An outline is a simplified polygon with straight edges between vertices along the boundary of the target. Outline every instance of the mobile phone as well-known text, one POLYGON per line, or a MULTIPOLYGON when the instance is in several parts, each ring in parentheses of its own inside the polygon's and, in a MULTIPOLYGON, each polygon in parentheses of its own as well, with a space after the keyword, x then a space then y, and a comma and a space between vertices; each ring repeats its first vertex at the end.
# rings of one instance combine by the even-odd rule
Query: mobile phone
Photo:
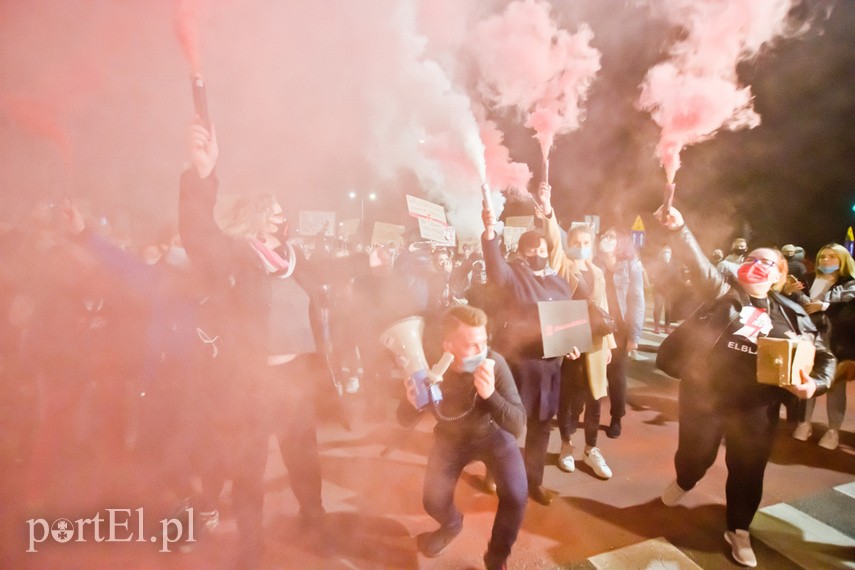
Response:
POLYGON ((207 101, 206 90, 204 81, 199 73, 192 76, 192 93, 195 113, 201 120, 206 129, 210 127, 207 101))

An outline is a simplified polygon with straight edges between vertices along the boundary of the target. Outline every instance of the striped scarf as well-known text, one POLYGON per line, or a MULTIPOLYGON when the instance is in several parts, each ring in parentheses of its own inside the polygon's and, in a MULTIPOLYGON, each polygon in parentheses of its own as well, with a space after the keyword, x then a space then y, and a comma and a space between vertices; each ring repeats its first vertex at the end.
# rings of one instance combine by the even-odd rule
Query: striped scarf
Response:
MULTIPOLYGON (((284 258, 275 251, 267 246, 259 239, 254 239, 250 241, 250 245, 257 254, 263 263, 269 275, 279 275, 285 273, 290 273, 292 262, 284 258)), ((293 259, 293 254, 288 258, 293 259)), ((290 252, 290 246, 287 246, 290 252)))

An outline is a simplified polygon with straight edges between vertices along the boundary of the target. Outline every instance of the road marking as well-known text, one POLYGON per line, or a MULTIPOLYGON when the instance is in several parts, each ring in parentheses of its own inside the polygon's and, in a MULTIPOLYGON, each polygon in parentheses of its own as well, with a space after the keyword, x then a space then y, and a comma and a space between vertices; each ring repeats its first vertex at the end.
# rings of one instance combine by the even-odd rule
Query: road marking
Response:
POLYGON ((701 570, 701 568, 676 547, 663 538, 659 537, 601 554, 587 559, 599 570, 622 568, 631 568, 651 570, 701 570))
POLYGON ((849 562, 839 559, 840 553, 843 549, 855 548, 855 540, 820 521, 785 503, 779 503, 760 510, 755 517, 750 529, 752 536, 764 542, 791 560, 805 568, 846 569, 855 568, 855 562, 849 562))
POLYGON ((835 490, 846 495, 850 497, 855 498, 855 481, 850 483, 844 484, 833 488, 835 490))

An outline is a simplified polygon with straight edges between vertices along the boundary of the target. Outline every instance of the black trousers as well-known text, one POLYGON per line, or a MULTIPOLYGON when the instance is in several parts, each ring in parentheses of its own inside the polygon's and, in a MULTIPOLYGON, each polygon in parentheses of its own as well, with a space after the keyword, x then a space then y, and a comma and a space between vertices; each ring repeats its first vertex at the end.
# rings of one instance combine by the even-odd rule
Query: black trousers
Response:
POLYGON ((270 394, 272 402, 272 422, 274 433, 278 442, 283 462, 287 468, 293 492, 300 506, 300 514, 311 519, 323 514, 321 472, 316 432, 315 397, 317 382, 322 381, 325 373, 320 355, 300 355, 289 363, 272 367, 270 381, 270 394))
POLYGON ((584 355, 580 358, 575 360, 565 359, 562 366, 562 371, 558 420, 559 431, 563 442, 569 442, 583 411, 585 412, 584 421, 585 442, 587 446, 596 447, 601 413, 601 402, 593 397, 588 381, 586 361, 584 355))
POLYGON ((268 410, 263 392, 263 369, 247 366, 242 362, 241 353, 224 351, 220 356, 205 363, 196 381, 199 387, 196 393, 199 398, 194 410, 203 421, 204 429, 199 429, 197 440, 202 460, 199 467, 203 487, 198 508, 203 511, 216 509, 225 480, 232 480, 232 504, 240 539, 238 545, 238 563, 241 568, 260 568, 264 552, 263 512, 264 496, 264 477, 270 431, 268 410))
POLYGON ((426 512, 444 527, 450 530, 461 530, 463 517, 454 504, 454 493, 457 482, 465 466, 473 460, 482 460, 495 480, 498 498, 498 506, 486 557, 498 565, 506 560, 517 537, 523 519, 527 498, 526 477, 522 459, 514 437, 506 431, 500 429, 478 440, 456 440, 438 435, 428 458, 423 495, 423 502, 426 512))
POLYGON ((628 356, 627 349, 628 335, 625 328, 621 327, 615 334, 616 348, 612 350, 612 359, 607 367, 608 395, 610 403, 610 415, 612 420, 618 420, 626 414, 627 388, 627 381, 626 377, 628 356))
POLYGON ((727 468, 726 499, 727 526, 729 530, 748 529, 759 506, 762 496, 764 475, 774 440, 778 417, 779 403, 760 405, 748 408, 720 411, 712 407, 706 391, 700 390, 684 380, 680 383, 679 402, 679 440, 675 460, 677 482, 682 489, 688 490, 693 488, 715 461, 723 437, 726 446, 725 459, 727 468))

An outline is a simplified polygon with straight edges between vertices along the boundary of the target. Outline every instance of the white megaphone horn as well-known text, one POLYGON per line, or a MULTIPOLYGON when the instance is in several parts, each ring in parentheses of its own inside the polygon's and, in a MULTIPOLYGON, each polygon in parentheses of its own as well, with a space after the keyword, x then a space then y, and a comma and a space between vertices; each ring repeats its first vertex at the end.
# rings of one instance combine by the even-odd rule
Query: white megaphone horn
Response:
POLYGON ((420 409, 432 401, 437 402, 443 398, 438 385, 454 358, 452 354, 446 352, 433 368, 429 370, 423 348, 422 341, 424 329, 424 318, 415 316, 398 321, 382 332, 379 339, 381 344, 394 353, 409 379, 415 385, 417 406, 420 409))

